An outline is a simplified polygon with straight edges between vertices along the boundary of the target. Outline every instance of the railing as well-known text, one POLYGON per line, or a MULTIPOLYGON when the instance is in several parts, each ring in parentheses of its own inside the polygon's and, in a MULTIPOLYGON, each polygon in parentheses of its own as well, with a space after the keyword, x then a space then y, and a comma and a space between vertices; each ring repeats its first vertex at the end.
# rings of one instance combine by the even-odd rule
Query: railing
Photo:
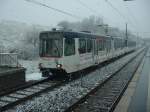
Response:
POLYGON ((18 60, 17 53, 0 53, 0 66, 14 67, 19 67, 20 65, 18 62, 18 60))

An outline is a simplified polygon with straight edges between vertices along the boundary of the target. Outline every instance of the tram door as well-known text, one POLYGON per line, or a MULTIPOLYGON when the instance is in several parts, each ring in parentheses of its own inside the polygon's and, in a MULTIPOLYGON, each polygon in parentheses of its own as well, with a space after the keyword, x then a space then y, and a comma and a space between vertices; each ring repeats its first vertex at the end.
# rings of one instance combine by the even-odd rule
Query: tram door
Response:
POLYGON ((76 54, 76 46, 77 40, 74 38, 64 38, 64 51, 63 64, 69 73, 72 72, 76 71, 77 70, 77 66, 79 62, 78 63, 78 58, 76 54))

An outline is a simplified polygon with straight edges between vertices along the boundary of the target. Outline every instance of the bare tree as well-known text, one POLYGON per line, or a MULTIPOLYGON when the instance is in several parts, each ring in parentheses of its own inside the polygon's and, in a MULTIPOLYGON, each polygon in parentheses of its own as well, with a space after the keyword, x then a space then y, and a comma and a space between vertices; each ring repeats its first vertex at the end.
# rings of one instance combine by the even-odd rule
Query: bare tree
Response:
POLYGON ((90 16, 90 17, 84 19, 80 22, 72 22, 62 21, 58 23, 58 27, 59 26, 63 28, 63 30, 67 30, 71 29, 75 31, 89 31, 94 33, 98 32, 97 25, 102 24, 103 24, 103 22, 102 18, 94 16, 90 16))
POLYGON ((63 30, 69 30, 71 28, 69 27, 71 23, 70 23, 66 21, 60 21, 62 22, 58 23, 58 26, 63 28, 63 30))

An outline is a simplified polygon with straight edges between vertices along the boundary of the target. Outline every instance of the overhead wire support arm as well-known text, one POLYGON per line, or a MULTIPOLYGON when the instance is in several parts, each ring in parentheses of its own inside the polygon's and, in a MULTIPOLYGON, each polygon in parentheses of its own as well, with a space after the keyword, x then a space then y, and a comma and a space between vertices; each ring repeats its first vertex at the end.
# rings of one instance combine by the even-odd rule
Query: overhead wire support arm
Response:
POLYGON ((55 8, 40 2, 38 2, 34 0, 25 0, 25 1, 33 3, 41 6, 46 7, 55 11, 69 16, 77 19, 82 18, 80 17, 65 11, 55 8))

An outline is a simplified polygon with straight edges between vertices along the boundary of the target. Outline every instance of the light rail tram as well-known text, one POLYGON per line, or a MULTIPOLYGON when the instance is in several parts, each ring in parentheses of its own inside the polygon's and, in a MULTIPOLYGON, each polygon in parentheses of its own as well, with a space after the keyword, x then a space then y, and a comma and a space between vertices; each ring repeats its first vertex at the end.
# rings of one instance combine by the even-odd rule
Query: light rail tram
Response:
POLYGON ((68 75, 99 64, 107 60, 118 56, 128 52, 136 49, 136 42, 128 40, 127 42, 122 38, 113 37, 109 36, 102 36, 90 33, 85 32, 81 32, 63 31, 55 30, 57 31, 44 31, 40 33, 39 42, 40 40, 39 51, 40 57, 39 68, 41 71, 43 75, 49 74, 50 75, 60 75, 62 76, 67 74, 68 75))

